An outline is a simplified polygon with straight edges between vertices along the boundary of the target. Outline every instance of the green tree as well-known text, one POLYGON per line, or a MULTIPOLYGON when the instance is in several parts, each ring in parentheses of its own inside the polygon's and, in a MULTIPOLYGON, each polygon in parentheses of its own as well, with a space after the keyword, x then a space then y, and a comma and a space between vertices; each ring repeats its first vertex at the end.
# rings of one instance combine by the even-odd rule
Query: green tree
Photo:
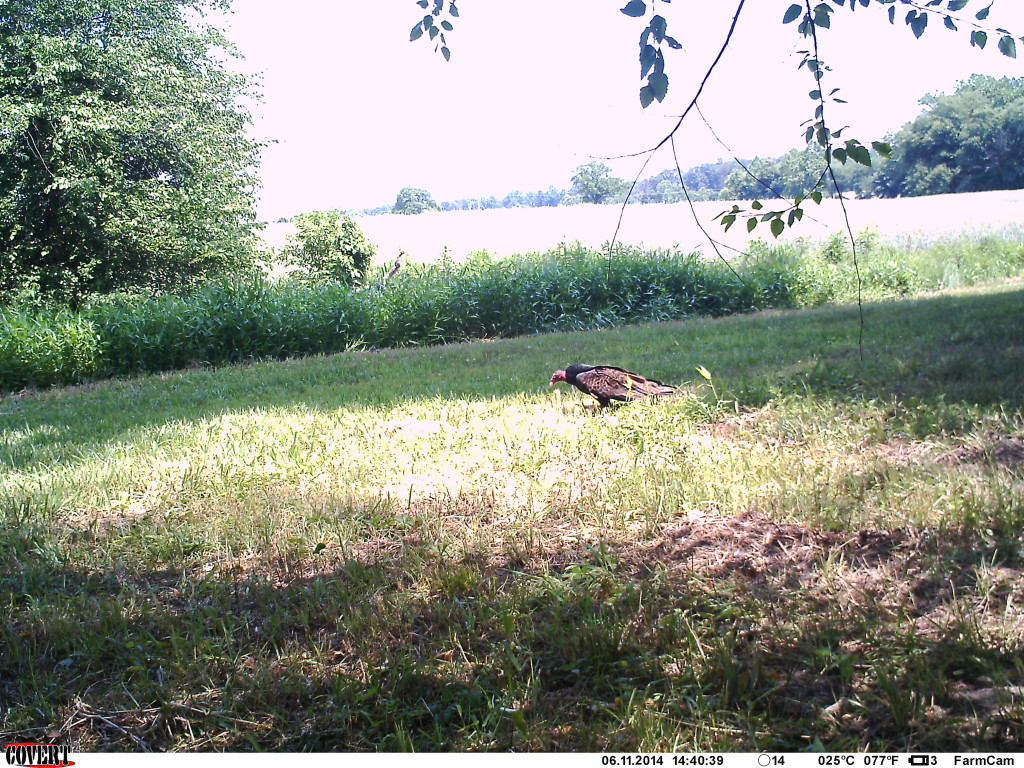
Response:
POLYGON ((403 187, 398 193, 395 204, 392 209, 392 213, 413 215, 428 211, 441 210, 441 207, 437 204, 428 191, 419 188, 409 187, 403 187))
POLYGON ((375 248, 355 221, 338 209, 324 212, 307 212, 294 217, 295 233, 287 235, 287 243, 281 251, 285 261, 303 269, 308 279, 333 281, 349 285, 360 285, 364 283, 366 274, 375 252, 375 248))
POLYGON ((592 161, 578 167, 572 178, 572 188, 570 192, 582 202, 589 203, 603 203, 625 191, 629 185, 623 179, 611 176, 611 169, 603 163, 596 161, 592 161))
MULTIPOLYGON (((770 159, 756 158, 746 166, 750 173, 740 168, 733 170, 726 180, 720 199, 727 200, 757 199, 775 195, 785 198, 793 198, 821 185, 822 194, 827 197, 832 193, 828 188, 824 157, 817 148, 792 149, 780 158, 770 159)), ((877 153, 869 153, 870 165, 855 163, 838 164, 832 167, 841 189, 865 196, 872 194, 873 167, 878 161, 877 153)))
POLYGON ((780 194, 781 180, 780 159, 756 157, 746 165, 747 169, 735 168, 726 179, 720 194, 720 199, 727 200, 751 200, 772 195, 771 190, 775 190, 780 194))
POLYGON ((233 50, 217 30, 194 21, 207 0, 0 0, 0 296, 27 289, 74 304, 90 292, 132 288, 170 290, 194 284, 213 274, 251 268, 256 248, 254 195, 259 145, 245 136, 250 117, 239 99, 250 94, 247 80, 223 67, 233 50))
POLYGON ((875 181, 878 193, 883 196, 918 195, 1022 188, 1024 184, 1024 164, 1020 159, 1024 154, 1024 78, 996 78, 976 75, 959 85, 953 95, 927 95, 922 101, 925 111, 890 139, 894 149, 892 157, 880 170, 875 181))

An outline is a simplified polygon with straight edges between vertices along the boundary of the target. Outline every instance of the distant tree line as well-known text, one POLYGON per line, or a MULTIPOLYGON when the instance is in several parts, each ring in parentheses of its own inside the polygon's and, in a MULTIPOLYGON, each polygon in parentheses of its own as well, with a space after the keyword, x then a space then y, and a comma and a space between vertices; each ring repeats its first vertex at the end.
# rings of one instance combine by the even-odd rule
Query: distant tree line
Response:
MULTIPOLYGON (((952 95, 926 95, 921 102, 926 110, 917 118, 886 138, 894 150, 888 159, 869 149, 871 166, 834 159, 831 167, 844 194, 860 197, 889 197, 1024 188, 1024 164, 1018 161, 1024 154, 1024 78, 998 78, 976 75, 961 83, 952 95)), ((472 198, 432 205, 441 210, 476 210, 517 207, 542 207, 583 203, 621 204, 629 193, 630 204, 677 203, 689 197, 695 201, 769 198, 775 195, 790 198, 806 194, 820 182, 822 195, 832 194, 821 148, 815 145, 792 150, 779 157, 723 160, 699 165, 682 172, 686 194, 679 183, 679 170, 671 168, 637 182, 630 194, 628 181, 611 175, 611 169, 597 160, 577 167, 568 190, 554 188, 528 193, 514 191, 503 197, 472 198)), ((396 205, 364 210, 367 214, 391 212, 420 212, 403 203, 401 192, 396 205)))

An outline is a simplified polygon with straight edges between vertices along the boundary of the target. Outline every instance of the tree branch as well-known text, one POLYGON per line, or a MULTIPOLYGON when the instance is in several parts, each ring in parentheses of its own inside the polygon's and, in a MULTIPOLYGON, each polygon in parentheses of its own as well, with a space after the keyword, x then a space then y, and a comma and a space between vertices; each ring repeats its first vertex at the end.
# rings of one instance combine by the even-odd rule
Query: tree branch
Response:
POLYGON ((603 159, 621 159, 648 155, 633 181, 622 205, 616 227, 609 245, 609 265, 618 238, 626 206, 641 175, 655 153, 663 146, 671 141, 692 109, 696 107, 699 98, 711 75, 720 62, 731 40, 746 0, 739 0, 725 39, 721 48, 705 74, 695 94, 675 125, 667 135, 652 148, 639 152, 603 159))
MULTIPOLYGON (((818 40, 816 32, 816 26, 812 21, 809 25, 814 52, 815 64, 813 71, 818 93, 821 131, 825 138, 824 147, 826 170, 830 178, 842 211, 848 236, 850 241, 852 258, 857 282, 857 299, 859 319, 858 351, 861 359, 863 359, 863 342, 865 321, 862 294, 862 281, 859 265, 856 242, 842 192, 832 166, 832 136, 826 126, 825 113, 825 98, 821 82, 822 78, 822 71, 818 40)), ((804 0, 808 20, 812 17, 810 0, 804 0)))

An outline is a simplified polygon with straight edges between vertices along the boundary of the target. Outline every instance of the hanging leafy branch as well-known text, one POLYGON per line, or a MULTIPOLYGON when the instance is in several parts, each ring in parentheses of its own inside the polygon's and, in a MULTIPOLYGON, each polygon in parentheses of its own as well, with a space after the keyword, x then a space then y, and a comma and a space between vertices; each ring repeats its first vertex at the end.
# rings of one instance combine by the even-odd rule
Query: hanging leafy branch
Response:
MULTIPOLYGON (((433 0, 433 8, 412 29, 410 35, 410 41, 418 40, 426 34, 428 40, 439 40, 435 45, 435 52, 440 51, 446 61, 450 61, 451 53, 446 41, 444 32, 453 30, 454 26, 450 18, 459 18, 459 13, 454 0, 449 0, 447 11, 448 18, 441 19, 445 4, 443 0, 433 0)), ((431 4, 431 0, 417 0, 417 5, 425 11, 431 4)))
MULTIPOLYGON (((798 21, 797 30, 800 35, 813 40, 814 51, 801 51, 802 58, 797 69, 806 68, 814 80, 814 87, 807 95, 815 102, 814 117, 805 122, 805 141, 808 146, 818 146, 823 152, 823 169, 815 185, 804 193, 795 197, 792 204, 782 209, 765 210, 762 201, 754 200, 748 210, 736 205, 716 216, 726 231, 740 219, 745 218, 747 231, 752 232, 759 223, 769 223, 771 234, 776 237, 804 217, 803 203, 808 200, 820 205, 826 180, 831 180, 837 197, 842 201, 842 195, 834 176, 832 165, 834 161, 844 164, 848 161, 871 167, 872 153, 859 139, 842 137, 844 129, 832 130, 824 119, 827 104, 846 104, 838 95, 840 88, 833 88, 826 94, 822 78, 832 69, 818 55, 817 29, 830 29, 836 8, 847 4, 851 11, 875 4, 886 7, 890 23, 896 23, 897 4, 910 6, 904 19, 917 39, 923 35, 932 16, 941 15, 947 29, 958 31, 957 23, 973 25, 970 42, 972 46, 984 47, 989 33, 976 22, 986 20, 995 0, 974 14, 975 22, 950 15, 965 9, 972 0, 930 0, 923 4, 914 0, 833 0, 812 5, 808 0, 788 6, 782 20, 784 25, 798 21)), ((999 49, 1005 56, 1016 57, 1016 47, 1013 36, 1005 29, 994 30, 1001 34, 999 49)), ((892 148, 886 141, 871 141, 871 147, 877 155, 886 158, 890 157, 892 148)))
MULTIPOLYGON (((808 96, 815 102, 814 117, 804 123, 806 144, 821 148, 824 167, 815 185, 783 207, 767 209, 760 200, 753 201, 748 210, 736 205, 716 217, 726 230, 745 217, 747 231, 753 231, 759 224, 767 223, 773 235, 777 236, 803 218, 805 201, 820 203, 823 198, 826 181, 834 178, 831 165, 834 160, 844 165, 848 160, 869 167, 872 163, 871 149, 879 156, 888 157, 892 149, 885 141, 870 141, 870 148, 858 139, 842 137, 844 129, 832 130, 825 120, 826 105, 846 103, 838 95, 838 87, 825 92, 823 78, 831 70, 818 55, 817 30, 831 28, 836 9, 845 6, 852 11, 873 6, 885 9, 890 23, 895 24, 899 14, 917 39, 925 33, 931 19, 941 18, 944 28, 956 32, 969 27, 971 47, 985 48, 990 36, 998 36, 998 50, 1005 56, 1016 58, 1016 38, 1005 28, 989 28, 984 25, 996 0, 970 0, 829 0, 815 3, 806 0, 791 4, 782 18, 783 25, 797 22, 797 34, 814 40, 814 51, 804 51, 798 68, 806 68, 816 82, 808 96)), ((643 83, 639 90, 640 105, 645 108, 666 98, 670 84, 665 49, 682 49, 682 43, 668 33, 669 23, 658 3, 670 4, 671 0, 630 0, 619 10, 627 17, 646 20, 639 38, 640 77, 643 83)), ((413 29, 410 37, 413 41, 424 36, 441 41, 434 46, 448 60, 451 56, 443 33, 452 29, 450 19, 442 19, 446 0, 418 0, 417 5, 424 10, 434 6, 413 29)), ((663 139, 648 149, 620 157, 651 156, 671 141, 698 100, 711 74, 728 48, 744 3, 739 0, 723 45, 680 118, 663 139)), ((454 2, 448 3, 448 17, 459 17, 454 2)), ((834 192, 842 197, 837 184, 834 192)))
MULTIPOLYGON (((646 79, 646 84, 640 88, 640 103, 645 109, 654 101, 662 102, 667 94, 669 81, 665 69, 665 59, 662 47, 663 43, 673 49, 681 49, 682 45, 674 38, 667 34, 667 21, 664 16, 654 12, 651 20, 640 34, 640 53, 641 79, 646 79)), ((647 6, 644 0, 631 0, 620 12, 632 17, 644 17, 647 12, 647 6)), ((652 10, 656 7, 657 0, 651 0, 652 10)), ((671 0, 662 0, 668 4, 671 0)))

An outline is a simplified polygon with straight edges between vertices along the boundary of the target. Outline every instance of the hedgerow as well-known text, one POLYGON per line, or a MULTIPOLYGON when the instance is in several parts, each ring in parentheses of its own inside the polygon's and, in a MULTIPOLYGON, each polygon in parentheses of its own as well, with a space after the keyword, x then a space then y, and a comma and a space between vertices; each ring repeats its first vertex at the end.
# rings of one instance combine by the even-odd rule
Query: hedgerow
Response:
MULTIPOLYGON (((837 258, 834 247, 819 251, 803 242, 771 246, 755 241, 745 258, 732 268, 694 253, 626 248, 613 257, 576 245, 563 245, 546 253, 495 259, 480 253, 462 263, 413 264, 396 274, 392 280, 362 288, 305 279, 215 281, 185 296, 107 296, 93 301, 78 312, 0 308, 0 391, 60 385, 100 377, 247 361, 332 353, 350 349, 435 344, 563 330, 581 330, 632 323, 747 312, 771 307, 789 308, 855 300, 858 294, 857 271, 848 257, 837 258)), ((886 298, 922 290, 957 286, 1013 274, 1024 268, 1024 244, 1011 237, 938 244, 905 252, 866 237, 859 252, 860 291, 865 298, 886 298)))

